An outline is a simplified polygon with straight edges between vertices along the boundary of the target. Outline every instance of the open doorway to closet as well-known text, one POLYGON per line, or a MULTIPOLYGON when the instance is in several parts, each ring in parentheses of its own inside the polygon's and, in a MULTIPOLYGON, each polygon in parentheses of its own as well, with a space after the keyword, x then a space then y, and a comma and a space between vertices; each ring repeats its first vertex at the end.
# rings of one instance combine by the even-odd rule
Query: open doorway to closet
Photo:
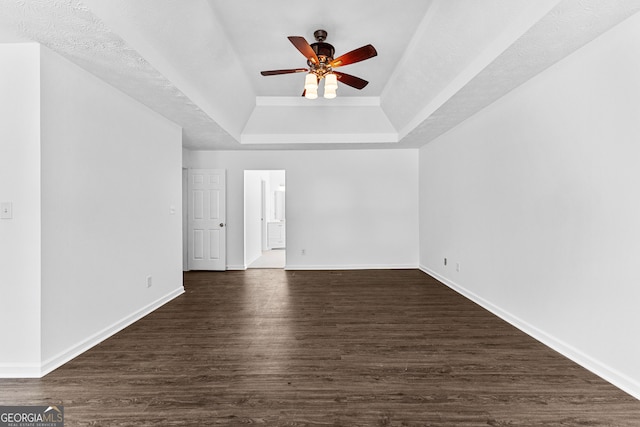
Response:
POLYGON ((244 205, 245 267, 250 268, 284 268, 286 264, 286 221, 285 210, 286 201, 285 170, 244 170, 244 205))

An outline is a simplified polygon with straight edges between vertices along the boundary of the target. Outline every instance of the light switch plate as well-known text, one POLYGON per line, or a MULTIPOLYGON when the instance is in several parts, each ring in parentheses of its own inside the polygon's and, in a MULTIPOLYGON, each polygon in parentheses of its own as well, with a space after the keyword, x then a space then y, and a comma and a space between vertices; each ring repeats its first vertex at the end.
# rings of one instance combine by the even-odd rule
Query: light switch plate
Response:
POLYGON ((12 217, 12 203, 10 202, 0 202, 0 219, 11 219, 12 217))

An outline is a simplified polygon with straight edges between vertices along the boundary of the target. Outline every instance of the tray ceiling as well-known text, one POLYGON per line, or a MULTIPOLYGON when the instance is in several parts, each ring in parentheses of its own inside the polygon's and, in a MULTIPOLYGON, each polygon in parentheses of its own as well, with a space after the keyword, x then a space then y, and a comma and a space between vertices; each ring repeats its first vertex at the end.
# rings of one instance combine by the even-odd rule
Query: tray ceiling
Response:
POLYGON ((345 1, 327 0, 312 10, 307 3, 282 0, 135 0, 7 0, 0 3, 0 42, 36 41, 64 56, 183 127, 184 147, 192 149, 261 149, 412 148, 426 144, 640 9, 640 0, 619 0, 612 2, 589 0, 462 0, 345 1), (263 77, 260 70, 306 67, 306 59, 286 40, 289 35, 304 36, 311 44, 315 29, 328 30, 327 41, 336 47, 336 56, 371 42, 376 48, 379 56, 339 69, 370 81, 362 91, 340 84, 335 100, 301 98, 305 73, 263 77))

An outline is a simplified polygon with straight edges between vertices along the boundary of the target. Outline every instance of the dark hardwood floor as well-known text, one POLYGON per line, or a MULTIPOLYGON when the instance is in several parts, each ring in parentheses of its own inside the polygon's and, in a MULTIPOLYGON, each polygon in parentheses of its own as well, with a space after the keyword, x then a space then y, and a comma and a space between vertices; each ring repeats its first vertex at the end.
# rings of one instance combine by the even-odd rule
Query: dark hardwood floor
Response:
POLYGON ((257 424, 275 426, 640 426, 640 402, 541 344, 417 270, 319 271, 252 270, 222 273, 197 272, 185 273, 185 294, 42 379, 0 379, 0 405, 64 405, 66 426, 192 426, 257 424))

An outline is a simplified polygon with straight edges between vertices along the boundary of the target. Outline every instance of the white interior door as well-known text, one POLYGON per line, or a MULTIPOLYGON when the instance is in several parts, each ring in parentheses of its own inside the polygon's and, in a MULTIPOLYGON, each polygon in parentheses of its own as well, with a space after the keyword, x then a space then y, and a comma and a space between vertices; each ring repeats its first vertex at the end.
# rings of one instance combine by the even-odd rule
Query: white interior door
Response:
POLYGON ((226 197, 225 193, 226 187, 225 170, 200 169, 189 169, 188 244, 189 270, 226 270, 226 208, 225 203, 226 197))

